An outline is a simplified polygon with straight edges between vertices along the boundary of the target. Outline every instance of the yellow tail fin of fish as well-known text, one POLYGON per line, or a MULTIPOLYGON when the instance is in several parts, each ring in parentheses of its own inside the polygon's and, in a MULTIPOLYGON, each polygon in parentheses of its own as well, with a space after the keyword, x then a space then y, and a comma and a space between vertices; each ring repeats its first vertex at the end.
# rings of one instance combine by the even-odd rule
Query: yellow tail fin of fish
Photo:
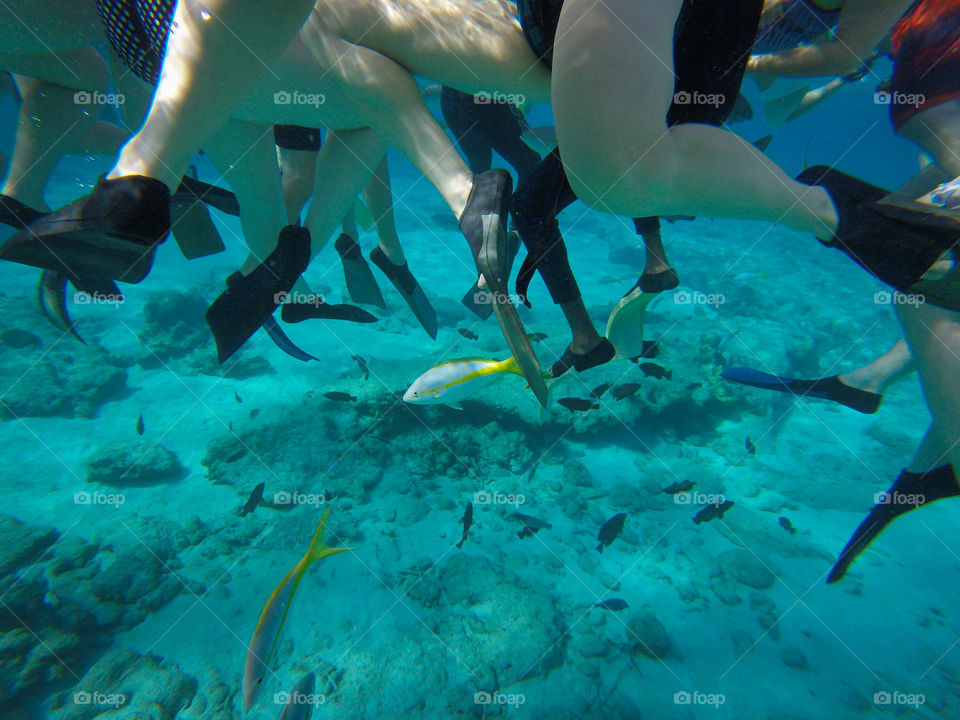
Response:
POLYGON ((302 561, 305 565, 304 570, 312 563, 322 558, 335 554, 352 550, 352 548, 344 547, 337 547, 335 548, 327 546, 324 539, 325 527, 325 523, 331 508, 327 507, 316 529, 312 538, 307 552, 302 561))

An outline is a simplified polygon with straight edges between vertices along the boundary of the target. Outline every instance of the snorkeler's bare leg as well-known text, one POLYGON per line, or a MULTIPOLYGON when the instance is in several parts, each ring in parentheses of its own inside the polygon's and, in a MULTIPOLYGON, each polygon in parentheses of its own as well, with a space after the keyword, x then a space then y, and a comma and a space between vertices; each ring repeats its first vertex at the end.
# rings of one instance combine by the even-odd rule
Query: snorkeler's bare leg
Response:
POLYGON ((238 102, 254 85, 262 73, 269 72, 268 64, 288 46, 310 11, 312 0, 284 0, 280 3, 261 0, 182 0, 177 5, 174 22, 177 29, 169 35, 162 74, 146 121, 141 129, 123 149, 116 165, 109 175, 111 179, 128 175, 141 175, 163 181, 172 192, 177 188, 181 176, 198 148, 227 121, 238 102))
POLYGON ((434 185, 457 216, 463 212, 473 184, 473 175, 425 105, 416 82, 410 72, 389 58, 376 51, 352 44, 327 31, 317 21, 315 12, 309 24, 304 28, 303 35, 308 48, 326 72, 340 79, 350 101, 360 108, 369 125, 389 144, 401 151, 434 185))
POLYGON ((933 417, 932 440, 937 443, 938 463, 951 462, 955 468, 960 468, 960 384, 956 383, 960 368, 960 314, 925 304, 910 304, 902 303, 895 306, 918 371, 927 404, 933 417))
MULTIPOLYGON (((92 103, 93 93, 15 74, 16 83, 23 99, 19 112, 16 137, 2 193, 37 210, 49 210, 43 198, 44 189, 57 164, 64 154, 73 150, 80 139, 95 121, 101 107, 92 103)), ((103 86, 106 87, 106 67, 104 62, 103 86)), ((90 90, 98 93, 97 97, 104 97, 96 86, 90 90)))
POLYGON ((276 247, 279 230, 287 224, 286 213, 272 126, 230 118, 224 126, 222 131, 209 138, 204 149, 209 158, 236 195, 240 209, 240 220, 244 241, 251 252, 240 270, 245 275, 252 271, 276 247))
POLYGON ((317 152, 313 150, 296 150, 278 147, 277 152, 282 178, 283 192, 288 224, 297 224, 305 205, 313 193, 317 152))
POLYGON ((848 373, 837 376, 843 383, 851 387, 873 393, 881 396, 888 387, 900 379, 911 373, 916 369, 905 340, 901 339, 886 353, 868 365, 848 373))
MULTIPOLYGON (((516 6, 508 0, 444 0, 409 0, 399 3, 394 0, 318 0, 315 10, 302 32, 309 46, 315 40, 314 34, 335 35, 349 42, 375 50, 392 59, 412 73, 433 79, 466 92, 491 91, 520 95, 528 102, 545 102, 549 100, 550 77, 548 72, 531 51, 516 17, 516 6)), ((388 82, 370 69, 365 80, 369 88, 386 86, 388 82)))
POLYGON ((673 48, 674 26, 683 0, 609 0, 601 4, 588 0, 567 0, 560 18, 554 56, 552 96, 559 144, 572 186, 579 197, 592 206, 620 215, 641 216, 676 214, 765 220, 780 223, 827 240, 837 228, 837 214, 826 190, 795 182, 767 157, 734 133, 707 125, 687 124, 667 128, 665 119, 674 96, 673 48), (614 68, 635 68, 626 81, 614 68))
POLYGON ((390 261, 395 265, 401 265, 405 262, 405 258, 396 229, 391 183, 386 156, 384 156, 364 190, 363 194, 374 222, 379 240, 379 247, 390 261))

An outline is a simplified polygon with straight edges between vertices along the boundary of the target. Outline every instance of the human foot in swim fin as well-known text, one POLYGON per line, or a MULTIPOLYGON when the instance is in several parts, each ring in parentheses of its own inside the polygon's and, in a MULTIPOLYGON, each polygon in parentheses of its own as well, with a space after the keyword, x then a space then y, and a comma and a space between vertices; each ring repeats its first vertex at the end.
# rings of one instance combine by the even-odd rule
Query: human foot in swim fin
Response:
POLYGON ((306 228, 299 226, 286 226, 280 233, 276 249, 247 276, 235 274, 228 281, 228 289, 215 300, 206 313, 206 318, 216 341, 218 353, 218 360, 221 364, 234 353, 266 322, 306 268, 310 259, 310 234, 306 228))
POLYGON ((584 353, 576 353, 568 346, 561 357, 550 367, 549 372, 553 378, 558 378, 572 368, 578 372, 582 372, 589 369, 608 362, 614 358, 616 351, 613 345, 607 338, 603 337, 593 348, 584 353))
POLYGON ((7 195, 0 194, 0 223, 19 229, 24 229, 47 213, 35 209, 7 195))
POLYGON ((390 261, 383 250, 377 245, 370 254, 370 259, 387 277, 401 295, 422 326, 432 339, 436 339, 438 324, 436 313, 416 279, 410 271, 406 261, 399 266, 390 261))
MULTIPOLYGON (((484 215, 497 217, 499 226, 505 229, 509 219, 509 205, 512 192, 512 178, 507 170, 495 169, 475 175, 473 186, 464 209, 459 219, 459 226, 470 248, 480 275, 480 257, 483 252, 485 236, 483 221, 484 215)), ((465 295, 462 302, 474 312, 483 318, 489 317, 491 308, 489 303, 476 285, 465 295)), ((486 279, 487 290, 494 292, 491 282, 497 284, 497 278, 508 276, 507 253, 500 257, 493 253, 497 260, 497 266, 492 269, 496 277, 486 279)), ((502 283, 506 288, 506 278, 502 283)))
POLYGON ((735 367, 722 371, 721 378, 753 387, 794 394, 802 398, 813 398, 829 400, 846 406, 864 414, 873 414, 877 412, 882 400, 882 395, 853 387, 844 383, 838 375, 812 380, 806 380, 776 376, 746 367, 735 367))
POLYGON ((109 180, 101 179, 90 194, 54 211, 41 216, 27 227, 0 244, 0 259, 61 272, 71 277, 102 277, 132 283, 140 282, 151 269, 156 246, 166 240, 170 230, 170 194, 166 185, 155 179, 134 175, 109 180))
POLYGON ((853 562, 896 517, 941 499, 960 496, 960 488, 952 465, 947 465, 924 473, 912 473, 904 470, 886 493, 882 493, 868 515, 845 546, 827 579, 828 585, 842 579, 853 562))
POLYGON ((318 299, 314 302, 287 302, 283 304, 281 311, 281 319, 286 323, 297 323, 313 319, 341 320, 359 323, 370 323, 377 322, 377 317, 357 306, 346 304, 330 304, 318 299))
POLYGON ((382 309, 386 307, 383 297, 368 264, 362 255, 360 246, 355 239, 343 232, 335 242, 334 246, 341 259, 346 283, 351 300, 356 303, 373 305, 382 309))
POLYGON ((874 276, 904 293, 923 295, 928 302, 951 310, 960 311, 960 265, 957 261, 960 238, 960 214, 947 210, 891 195, 885 190, 825 166, 813 166, 802 172, 796 179, 800 182, 824 187, 835 205, 838 218, 838 226, 834 236, 823 244, 841 250, 874 276), (952 260, 952 269, 943 276, 936 278, 929 276, 929 272, 946 253, 952 260))

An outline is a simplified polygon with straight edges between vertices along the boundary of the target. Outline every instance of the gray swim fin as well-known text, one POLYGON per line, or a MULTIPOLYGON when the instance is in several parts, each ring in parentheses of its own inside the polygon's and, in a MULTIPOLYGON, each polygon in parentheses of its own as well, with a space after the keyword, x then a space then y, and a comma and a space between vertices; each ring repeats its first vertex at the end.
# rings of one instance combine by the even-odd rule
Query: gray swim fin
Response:
POLYGON ((356 240, 346 233, 342 233, 336 241, 334 246, 340 257, 342 262, 346 284, 351 300, 355 303, 373 305, 382 309, 386 307, 383 297, 370 268, 363 256, 359 245, 356 240))

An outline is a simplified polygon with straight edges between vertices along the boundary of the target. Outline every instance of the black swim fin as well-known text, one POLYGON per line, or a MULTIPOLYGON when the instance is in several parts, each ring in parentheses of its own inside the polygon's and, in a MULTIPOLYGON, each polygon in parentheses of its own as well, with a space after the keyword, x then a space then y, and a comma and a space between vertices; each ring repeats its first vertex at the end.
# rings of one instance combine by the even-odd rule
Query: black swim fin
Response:
POLYGON ((306 362, 313 360, 319 361, 319 359, 307 353, 294 343, 281 328, 274 317, 270 316, 263 325, 263 328, 274 343, 284 352, 294 358, 306 362))
POLYGON ((896 517, 938 500, 960 496, 960 488, 952 465, 945 466, 919 474, 903 470, 889 490, 881 496, 844 548, 828 576, 827 584, 832 584, 842 579, 853 562, 896 517))
POLYGON ((838 227, 833 237, 823 244, 839 249, 874 276, 903 293, 923 294, 927 301, 950 310, 960 311, 960 272, 957 261, 958 243, 960 239, 960 213, 890 195, 887 191, 829 167, 813 166, 802 172, 796 179, 800 182, 825 188, 837 209, 838 227), (947 251, 953 252, 954 268, 941 279, 927 279, 923 278, 947 251))
POLYGON ((205 204, 199 198, 181 202, 174 195, 171 204, 171 232, 185 258, 189 260, 216 254, 225 250, 225 245, 215 225, 205 204))
POLYGON ((198 200, 203 202, 227 214, 239 216, 239 204, 235 194, 228 190, 199 180, 195 177, 186 175, 181 178, 181 182, 172 197, 173 202, 187 203, 198 200))
POLYGON ((126 176, 110 180, 100 179, 91 193, 59 209, 44 215, 0 244, 0 259, 65 273, 71 280, 87 277, 104 277, 130 283, 138 283, 144 279, 151 269, 157 245, 165 241, 170 229, 170 192, 162 182, 142 176, 126 176))
POLYGON ((829 400, 846 406, 864 414, 875 414, 879 408, 883 395, 852 387, 842 382, 837 375, 813 380, 803 380, 776 376, 746 367, 735 367, 724 370, 720 375, 723 379, 758 388, 793 394, 801 398, 813 398, 829 400))
POLYGON ((307 267, 310 259, 310 234, 306 228, 299 226, 286 226, 280 233, 276 249, 247 276, 232 276, 226 291, 218 297, 206 312, 206 319, 216 340, 219 362, 223 363, 232 355, 267 321, 307 267))
POLYGON ((370 258, 387 277, 399 293, 422 326, 432 339, 436 339, 438 328, 438 323, 436 313, 418 282, 410 271, 407 262, 399 266, 392 263, 378 245, 370 254, 370 258))
POLYGON ((336 241, 334 246, 342 261, 345 280, 351 300, 355 303, 373 305, 382 309, 386 307, 383 297, 371 270, 363 256, 358 242, 348 234, 342 233, 336 241))
POLYGON ((21 202, 4 194, 0 194, 0 223, 22 230, 43 216, 44 212, 36 210, 21 202))
MULTIPOLYGON (((476 282, 462 299, 461 303, 484 321, 493 314, 492 297, 488 291, 481 288, 476 282)), ((506 261, 507 273, 509 277, 510 270, 518 252, 521 242, 519 234, 512 230, 508 235, 506 261)), ((529 306, 525 298, 526 286, 529 280, 522 286, 524 291, 520 291, 521 278, 518 276, 518 293, 522 301, 529 306)), ((528 271, 531 276, 535 267, 528 271)), ((525 265, 521 272, 527 269, 525 265)))

